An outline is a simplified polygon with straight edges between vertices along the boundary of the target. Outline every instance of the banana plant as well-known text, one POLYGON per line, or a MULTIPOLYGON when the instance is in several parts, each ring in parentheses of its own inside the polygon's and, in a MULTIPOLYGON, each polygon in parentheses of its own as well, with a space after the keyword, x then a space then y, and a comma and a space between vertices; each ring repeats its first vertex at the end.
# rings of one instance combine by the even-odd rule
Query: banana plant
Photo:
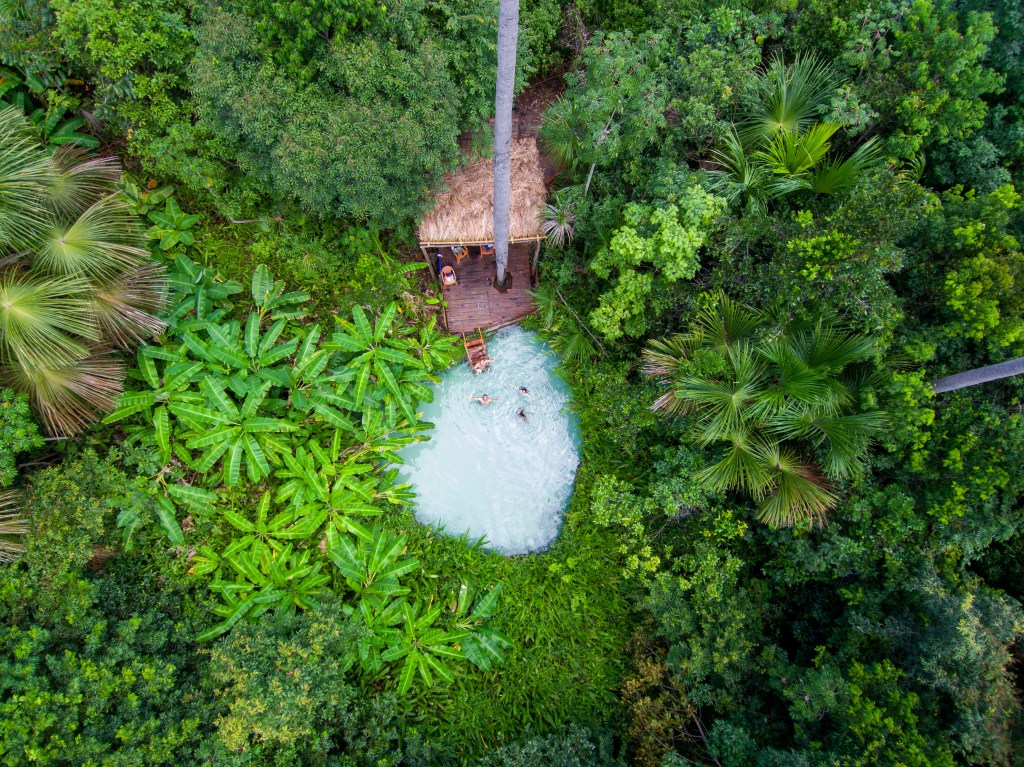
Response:
POLYGON ((328 530, 326 552, 342 574, 348 587, 358 598, 373 597, 382 600, 408 594, 410 589, 400 584, 401 577, 416 570, 420 565, 416 558, 403 556, 407 549, 407 536, 395 536, 379 525, 367 528, 355 522, 350 522, 349 527, 355 538, 332 528, 328 530))
POLYGON ((462 354, 458 346, 458 338, 442 331, 437 328, 437 314, 431 316, 425 325, 421 327, 418 334, 409 339, 409 350, 421 361, 428 372, 442 371, 448 368, 452 362, 462 354))
POLYGON ((274 323, 265 334, 260 334, 259 315, 254 312, 249 315, 243 332, 240 324, 233 320, 221 323, 210 318, 194 321, 177 327, 176 340, 181 344, 180 348, 195 358, 203 361, 211 372, 230 377, 232 389, 245 389, 250 387, 249 379, 254 376, 281 386, 288 386, 288 376, 278 369, 284 367, 280 363, 295 354, 299 346, 299 339, 295 337, 277 343, 287 328, 287 322, 282 319, 274 323))
POLYGON ((250 520, 241 514, 231 509, 221 509, 221 516, 236 529, 244 534, 242 538, 235 538, 221 557, 228 560, 238 552, 249 551, 259 556, 266 552, 275 555, 288 547, 287 541, 304 540, 310 538, 323 523, 326 513, 314 505, 301 508, 291 506, 274 516, 270 517, 271 495, 270 491, 265 491, 258 505, 255 520, 250 520))
POLYGON ((243 462, 250 481, 257 482, 271 474, 271 464, 281 465, 281 453, 291 453, 295 447, 290 435, 301 430, 300 425, 288 419, 260 416, 260 409, 266 400, 271 387, 267 381, 257 389, 250 389, 240 405, 235 403, 216 376, 206 375, 199 386, 207 397, 205 405, 179 402, 170 405, 169 410, 187 430, 181 436, 188 450, 204 450, 198 457, 187 462, 193 470, 202 473, 209 472, 217 462, 222 460, 223 483, 231 488, 239 483, 243 462))
POLYGON ((395 413, 389 413, 385 410, 364 411, 360 424, 352 431, 350 444, 343 448, 340 455, 346 463, 354 461, 371 461, 377 464, 399 464, 403 462, 399 452, 402 448, 423 440, 422 433, 432 428, 433 424, 423 421, 406 422, 398 420, 395 413))
MULTIPOLYGON (((184 506, 190 514, 194 513, 199 515, 212 514, 217 500, 216 494, 204 489, 185 484, 165 483, 164 472, 160 471, 156 482, 163 492, 155 497, 157 517, 168 538, 172 545, 181 546, 185 544, 184 533, 178 520, 179 514, 179 506, 184 506)), ((131 516, 136 511, 127 509, 118 515, 117 526, 125 529, 125 549, 130 550, 130 537, 136 526, 142 519, 131 516)))
POLYGON ((127 202, 129 210, 132 214, 142 216, 146 215, 168 199, 174 192, 173 186, 167 185, 158 188, 156 180, 152 178, 147 184, 130 174, 123 174, 119 188, 127 202))
POLYGON ((309 610, 317 606, 318 600, 331 593, 327 585, 330 576, 322 572, 322 563, 310 564, 311 552, 307 550, 295 554, 290 545, 279 551, 271 552, 265 548, 257 554, 253 551, 241 551, 222 558, 237 572, 237 578, 229 581, 216 577, 210 585, 211 590, 221 595, 223 602, 213 608, 213 612, 222 617, 223 621, 198 635, 196 641, 207 641, 228 632, 241 618, 255 619, 271 608, 293 613, 296 608, 309 610))
POLYGON ((146 232, 147 239, 157 241, 153 249, 157 255, 171 257, 194 243, 194 236, 191 231, 199 219, 199 214, 186 214, 181 211, 176 199, 172 196, 168 196, 163 210, 153 210, 148 213, 148 219, 154 224, 146 232))
POLYGON ((372 598, 362 598, 358 604, 358 613, 367 631, 358 641, 357 650, 358 661, 363 670, 369 672, 379 672, 384 666, 382 654, 392 647, 398 646, 402 641, 403 636, 400 627, 404 619, 404 607, 406 603, 403 596, 395 599, 379 600, 372 598))
POLYGON ((162 464, 166 465, 171 459, 173 425, 170 418, 170 408, 176 406, 201 406, 205 399, 202 393, 194 390, 193 382, 199 378, 203 370, 203 363, 190 360, 182 353, 159 346, 144 346, 137 353, 138 373, 148 386, 149 390, 122 393, 115 410, 104 418, 103 423, 108 424, 115 423, 137 414, 145 416, 142 425, 126 426, 128 444, 148 439, 155 443, 162 464))
POLYGON ((408 353, 409 343, 393 335, 392 325, 397 312, 397 304, 393 302, 385 308, 372 327, 361 306, 356 305, 352 311, 353 323, 339 319, 340 331, 331 335, 331 341, 324 345, 325 349, 340 352, 345 364, 355 371, 353 398, 355 408, 360 409, 371 382, 381 384, 387 389, 388 395, 387 399, 403 413, 409 422, 415 422, 416 416, 409 396, 401 388, 396 370, 400 376, 403 367, 422 369, 424 364, 408 353))
POLYGON ((168 323, 168 330, 164 336, 169 337, 182 326, 191 329, 190 321, 220 321, 233 306, 230 296, 240 293, 243 288, 240 283, 230 280, 224 281, 216 271, 199 265, 183 254, 177 254, 174 259, 175 269, 168 274, 167 279, 174 303, 163 317, 168 323))
POLYGON ((290 502, 293 506, 302 507, 308 504, 319 504, 323 506, 330 528, 345 529, 345 520, 351 516, 379 516, 382 511, 371 504, 380 478, 374 474, 373 467, 363 464, 337 465, 336 458, 340 444, 338 430, 327 452, 314 440, 308 441, 309 450, 302 446, 297 447, 294 454, 282 454, 283 466, 275 471, 275 477, 283 482, 277 492, 275 500, 279 503, 290 502))
POLYGON ((309 301, 310 295, 303 291, 286 292, 284 283, 273 278, 266 266, 261 264, 257 266, 253 274, 251 285, 251 293, 253 301, 259 312, 260 323, 269 317, 276 320, 296 320, 304 317, 308 314, 304 305, 309 301))
POLYGON ((500 582, 482 592, 474 602, 474 589, 468 584, 462 583, 455 606, 456 628, 465 635, 461 639, 461 648, 468 660, 482 670, 489 670, 505 661, 505 650, 512 646, 507 636, 498 630, 486 624, 487 619, 491 618, 497 609, 502 588, 500 582))
POLYGON ((427 686, 432 686, 435 676, 448 685, 454 680, 454 675, 443 660, 462 660, 467 657, 459 645, 467 633, 463 631, 452 633, 433 627, 441 612, 441 606, 427 607, 422 613, 420 603, 410 606, 407 602, 402 605, 403 629, 400 640, 381 653, 381 659, 386 662, 404 659, 399 675, 398 693, 403 694, 410 689, 418 672, 427 686))

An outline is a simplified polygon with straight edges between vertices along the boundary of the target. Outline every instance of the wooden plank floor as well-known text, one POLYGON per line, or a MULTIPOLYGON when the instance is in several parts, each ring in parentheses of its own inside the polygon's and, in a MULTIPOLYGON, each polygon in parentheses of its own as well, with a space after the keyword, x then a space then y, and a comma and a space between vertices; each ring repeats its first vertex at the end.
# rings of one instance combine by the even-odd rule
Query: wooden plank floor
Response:
POLYGON ((522 317, 533 312, 535 307, 527 291, 531 289, 530 266, 531 243, 517 243, 509 246, 508 272, 512 275, 513 285, 504 293, 499 293, 490 283, 496 274, 494 257, 468 256, 458 265, 450 254, 443 257, 443 265, 451 265, 459 278, 461 284, 441 289, 447 304, 447 317, 448 331, 452 333, 467 333, 480 329, 484 329, 522 317))

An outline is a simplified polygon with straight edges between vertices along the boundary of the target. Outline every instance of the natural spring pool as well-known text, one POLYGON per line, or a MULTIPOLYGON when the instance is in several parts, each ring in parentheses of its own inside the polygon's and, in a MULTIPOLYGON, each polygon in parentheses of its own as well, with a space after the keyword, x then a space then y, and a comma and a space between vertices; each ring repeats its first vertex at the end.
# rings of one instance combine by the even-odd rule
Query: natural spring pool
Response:
POLYGON ((558 361, 551 349, 533 333, 514 326, 498 331, 486 342, 492 362, 490 371, 474 376, 465 361, 447 370, 434 388, 435 401, 421 405, 422 418, 434 424, 429 440, 405 447, 400 454, 406 463, 398 467, 401 479, 411 483, 417 495, 415 518, 422 523, 442 527, 446 534, 485 538, 488 546, 510 556, 542 550, 558 536, 562 514, 571 498, 579 454, 579 423, 568 409, 569 387, 554 373, 558 361), (471 399, 487 393, 494 400, 486 407, 471 399), (521 386, 528 389, 529 397, 518 392, 521 386), (516 414, 521 408, 526 413, 525 421, 516 414))

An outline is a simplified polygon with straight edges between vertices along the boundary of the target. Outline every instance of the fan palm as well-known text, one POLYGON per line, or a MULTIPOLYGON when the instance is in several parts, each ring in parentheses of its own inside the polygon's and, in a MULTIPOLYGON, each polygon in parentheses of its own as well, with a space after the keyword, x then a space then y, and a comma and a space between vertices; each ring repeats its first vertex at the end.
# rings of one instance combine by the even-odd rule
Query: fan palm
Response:
POLYGON ((572 242, 574 238, 576 217, 575 212, 576 200, 560 193, 556 193, 552 203, 546 204, 542 214, 541 229, 550 245, 557 249, 561 249, 572 242))
POLYGON ((792 64, 786 65, 781 57, 774 58, 766 71, 761 74, 759 85, 761 99, 744 125, 744 133, 768 137, 776 133, 803 133, 813 122, 843 80, 831 65, 816 56, 797 56, 792 64))
POLYGON ((81 430, 112 406, 121 389, 124 367, 109 354, 112 346, 131 348, 164 328, 157 315, 163 307, 164 285, 162 270, 149 262, 141 228, 113 186, 119 175, 117 163, 109 159, 89 159, 73 148, 61 148, 51 156, 35 142, 19 109, 0 109, 0 383, 29 394, 34 408, 52 434, 70 434, 81 430))
POLYGON ((817 520, 838 501, 830 483, 854 475, 861 464, 874 433, 883 425, 884 415, 876 410, 858 410, 861 390, 874 384, 874 378, 864 373, 875 353, 873 341, 824 321, 810 327, 788 326, 780 330, 770 322, 768 316, 720 296, 715 305, 699 314, 689 332, 650 342, 644 353, 644 372, 660 381, 666 390, 653 405, 655 410, 691 417, 692 440, 700 445, 724 444, 723 458, 697 475, 698 480, 714 491, 737 489, 758 501, 760 519, 774 526, 817 520))
POLYGON ((862 176, 869 170, 878 166, 882 160, 881 147, 873 136, 853 152, 849 157, 844 159, 832 158, 814 168, 810 175, 808 189, 816 194, 832 194, 842 190, 854 187, 862 176))
POLYGON ((770 201, 800 190, 808 190, 816 194, 832 194, 854 186, 865 173, 881 163, 882 155, 875 139, 868 140, 846 159, 830 155, 831 140, 842 126, 831 122, 814 122, 841 81, 831 67, 815 57, 798 58, 789 66, 777 57, 760 77, 760 102, 752 108, 737 128, 732 126, 721 138, 721 148, 713 152, 711 158, 718 168, 708 172, 710 190, 730 201, 739 201, 746 207, 764 211, 770 201))
POLYGON ((731 127, 723 138, 724 148, 713 152, 712 159, 721 169, 708 172, 710 190, 730 202, 741 201, 746 206, 752 206, 762 211, 766 207, 768 200, 776 196, 777 191, 772 184, 772 176, 769 170, 750 156, 735 129, 731 127))

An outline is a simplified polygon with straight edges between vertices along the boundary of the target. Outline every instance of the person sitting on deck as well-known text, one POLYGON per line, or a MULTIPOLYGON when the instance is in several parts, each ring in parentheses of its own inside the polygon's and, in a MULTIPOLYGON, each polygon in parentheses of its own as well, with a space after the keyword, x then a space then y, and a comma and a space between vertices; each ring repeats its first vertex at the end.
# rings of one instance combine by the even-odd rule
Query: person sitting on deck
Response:
POLYGON ((489 405, 492 401, 497 401, 501 398, 492 398, 486 393, 479 397, 470 397, 470 401, 478 401, 481 406, 485 407, 489 405))
POLYGON ((453 255, 458 263, 468 254, 465 249, 462 245, 456 244, 450 246, 453 255))
POLYGON ((453 267, 446 265, 441 270, 440 274, 442 281, 442 285, 445 287, 453 286, 458 284, 458 278, 453 267))
POLYGON ((493 243, 485 243, 481 248, 481 254, 484 256, 489 256, 494 255, 494 247, 493 243))

